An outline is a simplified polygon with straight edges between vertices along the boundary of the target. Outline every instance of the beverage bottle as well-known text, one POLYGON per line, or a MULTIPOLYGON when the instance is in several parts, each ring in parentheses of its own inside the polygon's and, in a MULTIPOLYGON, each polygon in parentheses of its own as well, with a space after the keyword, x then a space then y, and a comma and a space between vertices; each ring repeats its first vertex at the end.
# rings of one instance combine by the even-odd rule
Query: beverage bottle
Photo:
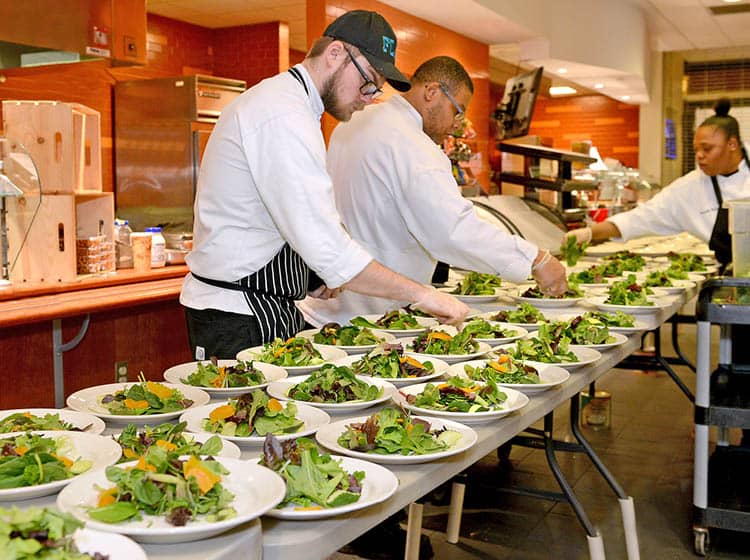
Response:
POLYGON ((114 235, 115 239, 116 255, 116 266, 118 269, 127 268, 133 268, 133 257, 132 246, 130 238, 132 231, 127 220, 123 220, 115 219, 115 231, 114 235))

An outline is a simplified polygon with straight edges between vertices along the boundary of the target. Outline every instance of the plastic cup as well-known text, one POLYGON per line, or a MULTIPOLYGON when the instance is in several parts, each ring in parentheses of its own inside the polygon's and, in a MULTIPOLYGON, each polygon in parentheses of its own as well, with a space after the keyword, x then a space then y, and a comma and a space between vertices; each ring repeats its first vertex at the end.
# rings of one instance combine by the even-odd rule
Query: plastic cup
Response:
POLYGON ((147 271, 151 269, 151 252, 152 236, 150 233, 142 232, 135 232, 130 235, 133 254, 133 267, 135 271, 147 271))

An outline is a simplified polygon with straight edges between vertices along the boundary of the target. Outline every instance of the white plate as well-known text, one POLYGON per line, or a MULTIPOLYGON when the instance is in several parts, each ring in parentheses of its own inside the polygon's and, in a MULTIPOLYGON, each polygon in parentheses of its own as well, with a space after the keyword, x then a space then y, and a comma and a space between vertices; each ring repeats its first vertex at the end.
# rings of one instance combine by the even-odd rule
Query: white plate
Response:
POLYGON ((409 350, 406 348, 414 342, 415 338, 410 338, 402 340, 405 348, 405 354, 415 357, 421 361, 436 359, 440 359, 449 364, 469 360, 480 357, 492 350, 492 347, 487 343, 477 341, 478 346, 478 350, 472 353, 464 354, 437 355, 420 353, 409 350))
POLYGON ((476 443, 478 436, 473 429, 460 423, 445 419, 433 418, 425 416, 412 416, 416 418, 429 422, 432 429, 439 430, 445 429, 459 432, 461 436, 454 446, 443 451, 421 455, 379 454, 351 450, 340 445, 337 440, 341 434, 345 432, 348 425, 355 423, 365 423, 369 417, 350 418, 332 423, 320 429, 316 435, 317 442, 334 452, 376 463, 401 465, 422 463, 434 461, 460 453, 470 448, 476 443))
MULTIPOLYGON (((399 330, 398 329, 372 328, 376 330, 389 333, 397 337, 413 336, 421 333, 431 327, 437 326, 439 323, 436 319, 429 317, 415 317, 418 324, 421 325, 420 328, 399 330)), ((382 314, 369 314, 360 316, 373 323, 384 315, 382 314)))
MULTIPOLYGON (((520 327, 524 328, 528 331, 530 329, 535 329, 539 324, 543 324, 543 322, 531 323, 520 323, 504 322, 501 324, 507 325, 511 328, 520 327)), ((513 308, 497 309, 497 310, 480 314, 479 317, 490 321, 492 320, 491 317, 495 316, 499 311, 512 310, 518 309, 515 307, 511 307, 513 308)), ((543 312, 543 313, 547 319, 551 319, 548 313, 543 312)))
POLYGON ((0 411, 0 420, 17 413, 29 413, 33 415, 42 417, 48 414, 57 414, 61 420, 72 424, 81 429, 85 428, 84 433, 101 434, 106 427, 104 422, 99 418, 91 414, 63 409, 45 408, 26 408, 24 409, 4 410, 0 411))
MULTIPOLYGON (((568 349, 575 354, 578 359, 576 362, 547 364, 561 367, 570 370, 575 369, 594 362, 601 358, 601 353, 593 349, 585 347, 571 345, 568 349)), ((508 351, 515 350, 515 343, 498 347, 500 349, 508 351)), ((531 360, 527 360, 527 363, 545 363, 543 362, 536 362, 531 360)))
MULTIPOLYGON (((563 383, 569 379, 570 373, 563 368, 555 365, 529 361, 521 362, 533 367, 537 370, 541 383, 533 384, 498 383, 499 386, 512 388, 527 394, 541 392, 552 388, 563 383)), ((448 375, 468 378, 463 366, 482 367, 490 360, 483 360, 475 360, 454 365, 449 368, 448 375)))
MULTIPOLYGON (((238 459, 241 457, 241 451, 239 447, 226 439, 222 439, 222 448, 216 456, 238 459)), ((183 435, 200 443, 204 443, 211 437, 216 434, 206 432, 200 433, 192 433, 185 431, 183 435)), ((116 432, 111 435, 112 438, 116 440, 121 434, 121 432, 116 432)))
MULTIPOLYGON (((524 337, 529 334, 526 328, 513 324, 494 321, 487 321, 494 326, 506 329, 517 331, 516 335, 510 337, 500 338, 482 338, 476 337, 475 340, 485 343, 492 347, 502 344, 505 344, 524 337)), ((465 323, 460 327, 462 328, 467 324, 465 323)))
MULTIPOLYGON (((448 370, 449 364, 441 359, 434 358, 429 360, 417 360, 421 362, 426 361, 430 361, 435 369, 434 373, 425 376, 413 378, 390 378, 362 375, 358 376, 366 380, 377 379, 382 379, 387 381, 397 387, 422 382, 428 380, 437 378, 441 376, 448 370)), ((355 362, 363 358, 361 354, 344 358, 334 363, 337 365, 341 365, 349 367, 355 362)))
MULTIPOLYGON (((682 293, 688 289, 694 288, 696 285, 696 283, 688 280, 684 280, 672 279, 672 286, 660 286, 657 288, 651 288, 654 290, 658 289, 662 294, 671 295, 677 295, 682 293)), ((639 283, 641 280, 639 278, 639 283)))
MULTIPOLYGON (((407 402, 405 395, 417 395, 423 392, 427 384, 423 383, 401 388, 398 393, 394 396, 394 401, 405 408, 414 412, 427 416, 435 416, 455 420, 467 424, 471 424, 482 423, 495 420, 518 410, 524 406, 529 402, 529 398, 521 392, 514 389, 503 387, 502 390, 507 397, 501 408, 483 412, 468 413, 462 412, 450 412, 418 407, 412 405, 407 402)), ((476 381, 477 384, 484 384, 480 381, 476 381)))
MULTIPOLYGON (((324 347, 344 350, 348 354, 360 354, 368 352, 378 346, 379 343, 364 345, 331 345, 316 343, 316 346, 320 346, 324 347)), ((390 333, 381 330, 372 328, 373 334, 381 338, 381 342, 393 343, 396 339, 396 337, 390 333)), ((321 329, 308 329, 299 332, 296 336, 302 337, 312 341, 314 337, 321 329)))
MULTIPOLYGON (((215 535, 263 515, 281 501, 285 494, 285 483, 281 477, 269 469, 243 460, 219 457, 215 459, 231 472, 223 477, 222 484, 236 496, 231 505, 237 510, 237 515, 233 518, 213 523, 209 523, 201 520, 189 521, 185 526, 177 527, 168 523, 164 516, 155 516, 143 515, 141 520, 131 520, 115 524, 109 524, 94 520, 87 513, 87 507, 96 507, 98 496, 97 486, 107 488, 113 485, 105 476, 105 471, 101 470, 80 476, 59 494, 57 500, 57 508, 72 514, 85 523, 90 528, 107 532, 128 535, 140 542, 162 544, 194 541, 215 535)), ((119 465, 124 468, 136 464, 132 462, 119 465)))
POLYGON ((374 385, 382 389, 382 395, 378 398, 371 401, 365 401, 359 400, 340 403, 317 403, 305 401, 298 401, 287 396, 287 394, 291 388, 301 382, 305 381, 306 378, 301 378, 287 379, 270 384, 267 390, 268 394, 280 400, 290 400, 296 403, 310 406, 331 412, 349 412, 370 407, 384 402, 390 399, 396 392, 396 387, 391 383, 383 379, 371 377, 356 377, 369 385, 374 385))
MULTIPOLYGON (((61 431, 36 431, 31 433, 43 435, 56 440, 63 439, 70 445, 70 449, 63 452, 63 456, 74 460, 78 458, 90 460, 93 464, 87 472, 105 468, 115 463, 121 457, 121 449, 119 445, 107 436, 79 432, 61 431)), ((0 489, 0 502, 30 499, 53 494, 86 473, 71 478, 33 486, 7 489, 0 489)), ((0 434, 0 444, 5 439, 22 435, 21 433, 0 434)))
POLYGON ((610 335, 616 339, 612 343, 592 344, 587 344, 583 345, 575 344, 570 344, 571 349, 575 350, 577 348, 588 348, 598 350, 604 350, 612 348, 620 345, 625 343, 629 339, 625 335, 620 333, 614 332, 610 328, 610 335))
POLYGON ((576 305, 584 299, 584 297, 566 298, 532 298, 524 297, 519 294, 526 290, 523 290, 518 292, 508 294, 515 301, 519 303, 527 303, 533 305, 538 309, 559 308, 572 307, 576 305))
MULTIPOLYGON (((245 445, 261 445, 265 440, 265 436, 230 436, 206 431, 202 426, 202 420, 206 419, 213 410, 219 406, 227 404, 227 401, 213 403, 187 412, 180 417, 180 421, 187 422, 187 430, 201 436, 209 437, 213 435, 219 435, 226 443, 233 442, 245 445)), ((297 418, 303 421, 303 425, 298 432, 276 435, 277 439, 281 441, 312 435, 322 426, 330 422, 330 417, 324 411, 302 403, 295 403, 297 407, 297 418)))
MULTIPOLYGON (((336 347, 321 345, 313 343, 313 347, 319 351, 323 358, 324 362, 316 365, 300 366, 278 366, 286 370, 290 376, 307 374, 320 368, 325 363, 329 363, 346 356, 348 354, 343 350, 336 347)), ((240 351, 236 356, 237 360, 251 361, 262 363, 258 358, 263 349, 262 345, 240 351)))
MULTIPOLYGON (((633 327, 618 327, 608 326, 610 333, 619 333, 627 335, 649 330, 648 324, 636 318, 635 319, 633 327)), ((568 314, 559 316, 554 320, 564 321, 568 321, 578 316, 582 316, 583 312, 578 314, 568 314)))
POLYGON ((79 552, 89 554, 93 557, 94 553, 100 553, 107 556, 109 560, 147 560, 147 556, 144 550, 139 545, 129 538, 121 535, 84 528, 80 528, 73 534, 73 539, 79 552))
MULTIPOLYGON (((119 390, 135 385, 137 383, 131 382, 129 383, 119 383, 95 386, 80 390, 68 396, 66 403, 69 407, 80 412, 87 412, 95 415, 109 422, 121 424, 133 423, 139 425, 149 424, 154 425, 180 416, 185 410, 180 410, 167 413, 144 415, 113 415, 99 403, 98 399, 107 394, 111 394, 119 390)), ((210 398, 207 392, 194 387, 165 383, 161 383, 169 388, 179 390, 184 397, 193 401, 189 408, 194 408, 208 403, 210 398)))
POLYGON ((608 242, 598 245, 589 246, 585 250, 585 255, 596 257, 604 257, 613 255, 619 251, 625 250, 626 248, 625 244, 616 242, 608 242))
POLYGON ((267 512, 266 516, 288 520, 313 520, 337 516, 369 507, 384 501, 391 497, 397 489, 399 484, 397 477, 388 469, 368 461, 347 457, 331 455, 333 459, 340 460, 342 468, 347 472, 364 471, 365 477, 362 482, 362 493, 358 501, 339 507, 315 509, 304 509, 295 504, 289 504, 285 507, 280 509, 274 508, 267 512))
POLYGON ((600 310, 609 312, 620 311, 634 315, 643 314, 649 314, 654 313, 662 309, 669 307, 670 302, 651 296, 647 296, 647 300, 655 302, 653 306, 618 305, 605 303, 607 296, 589 296, 586 301, 600 310))
POLYGON ((488 303, 496 300, 499 296, 504 295, 505 291, 501 288, 495 288, 495 293, 490 295, 464 295, 451 293, 456 287, 444 287, 442 288, 438 288, 439 291, 452 295, 457 299, 468 304, 488 303))
MULTIPOLYGON (((204 362, 193 362, 185 363, 168 368, 163 374, 166 381, 179 385, 198 388, 206 392, 213 398, 226 398, 235 396, 250 392, 255 389, 260 389, 264 388, 271 382, 285 378, 289 375, 286 370, 278 366, 257 361, 253 363, 253 367, 261 371, 264 375, 267 381, 264 383, 250 386, 225 388, 201 387, 190 385, 182 381, 197 370, 199 363, 208 364, 211 362, 202 361, 204 362)), ((237 360, 218 360, 218 366, 233 366, 237 364, 237 360)))

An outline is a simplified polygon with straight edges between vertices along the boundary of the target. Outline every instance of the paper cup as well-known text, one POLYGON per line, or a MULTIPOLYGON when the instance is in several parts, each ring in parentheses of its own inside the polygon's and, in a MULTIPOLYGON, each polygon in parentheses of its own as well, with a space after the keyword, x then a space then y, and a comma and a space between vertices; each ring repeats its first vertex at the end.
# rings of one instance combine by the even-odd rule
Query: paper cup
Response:
POLYGON ((146 271, 151 269, 151 254, 152 236, 150 233, 142 232, 135 232, 130 235, 133 254, 133 266, 135 271, 146 271))

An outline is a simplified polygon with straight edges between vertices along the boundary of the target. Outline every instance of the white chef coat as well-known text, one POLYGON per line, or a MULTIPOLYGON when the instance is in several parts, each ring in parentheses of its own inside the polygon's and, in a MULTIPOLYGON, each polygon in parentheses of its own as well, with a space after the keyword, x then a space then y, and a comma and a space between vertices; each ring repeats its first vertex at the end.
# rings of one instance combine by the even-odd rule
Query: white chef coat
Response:
MULTIPOLYGON (((440 148, 424 133, 421 115, 405 98, 395 94, 389 101, 369 107, 335 129, 330 139, 327 164, 333 182, 337 208, 349 233, 384 265, 420 283, 430 283, 437 260, 479 272, 496 273, 505 278, 518 281, 527 279, 538 248, 519 237, 513 236, 478 218, 470 201, 462 197, 452 174, 450 161, 440 148)), ((331 321, 342 323, 359 314, 380 313, 405 303, 364 296, 346 291, 336 298, 328 300, 307 299, 297 304, 309 322, 319 325, 331 321)))
MULTIPOLYGON (((711 178, 700 170, 696 169, 674 181, 651 199, 629 211, 615 215, 607 219, 618 227, 624 240, 650 235, 669 235, 687 232, 706 242, 710 240, 719 207, 712 185, 711 178)), ((750 177, 750 170, 743 159, 737 172, 729 176, 717 176, 724 202, 750 196, 750 185, 744 186, 750 177)))
MULTIPOLYGON (((201 276, 224 281, 236 281, 262 269, 287 242, 332 289, 344 284, 365 268, 373 258, 342 229, 335 206, 331 181, 325 169, 325 146, 319 122, 325 106, 308 73, 302 65, 296 65, 310 93, 288 72, 266 79, 244 93, 224 109, 209 140, 202 160, 194 209, 194 248, 186 258, 190 270, 201 276)), ((196 309, 210 308, 248 315, 252 314, 242 292, 219 288, 203 283, 188 274, 183 284, 180 301, 184 305, 196 309)))

